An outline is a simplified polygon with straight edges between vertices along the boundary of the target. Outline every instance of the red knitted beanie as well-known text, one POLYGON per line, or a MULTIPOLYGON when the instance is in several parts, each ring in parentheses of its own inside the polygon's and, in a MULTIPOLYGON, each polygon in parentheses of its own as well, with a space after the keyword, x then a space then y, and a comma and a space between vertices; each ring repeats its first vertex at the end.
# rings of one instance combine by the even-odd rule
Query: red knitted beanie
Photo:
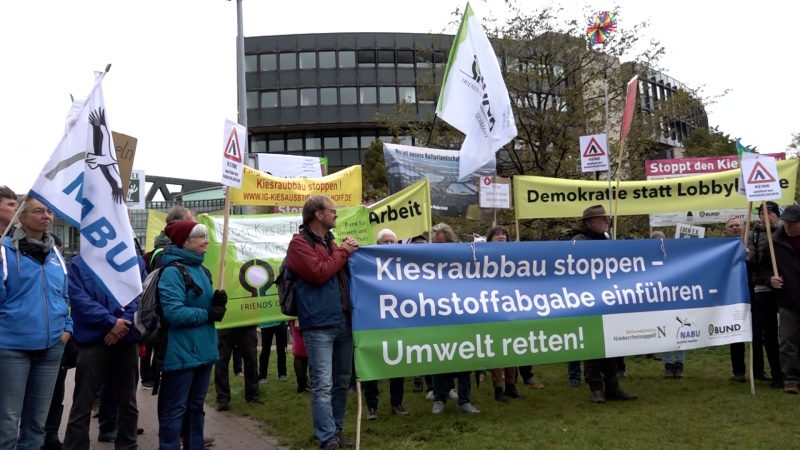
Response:
POLYGON ((182 247, 188 238, 192 230, 198 223, 194 221, 176 221, 168 223, 164 231, 168 238, 178 247, 182 247))

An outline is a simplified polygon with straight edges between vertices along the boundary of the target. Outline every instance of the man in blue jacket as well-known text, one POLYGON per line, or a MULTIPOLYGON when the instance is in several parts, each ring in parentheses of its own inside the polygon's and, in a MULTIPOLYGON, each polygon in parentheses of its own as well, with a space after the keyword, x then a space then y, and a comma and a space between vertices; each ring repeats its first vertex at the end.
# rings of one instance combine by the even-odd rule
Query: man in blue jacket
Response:
MULTIPOLYGON (((138 411, 136 399, 136 391, 138 383, 138 348, 139 334, 132 324, 134 313, 138 306, 138 299, 123 307, 105 292, 80 256, 76 255, 72 258, 68 272, 69 280, 69 295, 74 326, 74 337, 78 351, 73 400, 64 442, 64 450, 88 450, 90 442, 89 431, 92 406, 95 396, 103 382, 112 382, 113 397, 118 408, 115 449, 137 449, 137 433, 138 411)), ((142 280, 146 275, 144 261, 139 257, 139 264, 142 280)))

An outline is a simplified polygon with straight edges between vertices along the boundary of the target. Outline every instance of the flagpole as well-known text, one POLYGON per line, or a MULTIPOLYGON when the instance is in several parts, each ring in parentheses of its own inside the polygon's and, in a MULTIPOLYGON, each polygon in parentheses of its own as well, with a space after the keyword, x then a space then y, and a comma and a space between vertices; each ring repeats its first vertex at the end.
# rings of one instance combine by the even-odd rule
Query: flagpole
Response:
POLYGON ((224 289, 224 274, 225 262, 227 251, 229 218, 230 214, 231 200, 230 187, 225 186, 225 195, 224 214, 222 235, 220 260, 218 274, 218 287, 220 290, 224 289))

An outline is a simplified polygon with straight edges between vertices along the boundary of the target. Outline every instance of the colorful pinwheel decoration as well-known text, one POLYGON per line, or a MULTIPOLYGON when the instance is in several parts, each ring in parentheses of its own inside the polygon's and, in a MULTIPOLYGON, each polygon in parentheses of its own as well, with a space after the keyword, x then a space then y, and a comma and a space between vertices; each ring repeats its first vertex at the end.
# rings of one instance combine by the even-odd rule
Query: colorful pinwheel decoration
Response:
POLYGON ((592 44, 606 44, 612 34, 617 31, 617 25, 616 16, 613 12, 607 11, 601 11, 596 14, 594 18, 589 20, 589 25, 587 29, 587 36, 592 44))

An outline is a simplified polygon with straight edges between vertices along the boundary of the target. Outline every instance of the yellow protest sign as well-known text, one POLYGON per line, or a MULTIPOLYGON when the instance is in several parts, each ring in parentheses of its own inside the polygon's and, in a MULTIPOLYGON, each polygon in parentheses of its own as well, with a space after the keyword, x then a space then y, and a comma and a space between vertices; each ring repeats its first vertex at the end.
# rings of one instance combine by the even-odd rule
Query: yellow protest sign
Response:
MULTIPOLYGON (((613 182, 610 190, 607 181, 570 180, 532 176, 514 176, 514 196, 516 219, 572 217, 580 216, 585 208, 599 204, 608 205, 608 201, 618 197, 618 215, 632 215, 662 213, 703 209, 745 208, 747 204, 746 196, 738 194, 740 169, 680 178, 620 182, 619 187, 613 182)), ((777 162, 782 198, 776 201, 781 204, 790 204, 794 202, 798 159, 777 162)))
POLYGON ((288 178, 276 177, 249 167, 245 166, 241 188, 231 188, 231 202, 240 205, 299 206, 303 205, 308 197, 315 194, 323 194, 328 196, 339 206, 351 206, 360 205, 362 201, 362 184, 361 165, 356 165, 327 176, 319 178, 288 178))
POLYGON ((166 225, 166 213, 162 211, 148 210, 147 213, 147 223, 145 244, 144 251, 151 251, 155 246, 155 239, 164 229, 166 225))
POLYGON ((432 224, 431 211, 430 183, 427 177, 386 198, 369 207, 369 215, 373 241, 381 229, 388 228, 394 232, 398 239, 405 239, 417 236, 430 229, 432 224))

